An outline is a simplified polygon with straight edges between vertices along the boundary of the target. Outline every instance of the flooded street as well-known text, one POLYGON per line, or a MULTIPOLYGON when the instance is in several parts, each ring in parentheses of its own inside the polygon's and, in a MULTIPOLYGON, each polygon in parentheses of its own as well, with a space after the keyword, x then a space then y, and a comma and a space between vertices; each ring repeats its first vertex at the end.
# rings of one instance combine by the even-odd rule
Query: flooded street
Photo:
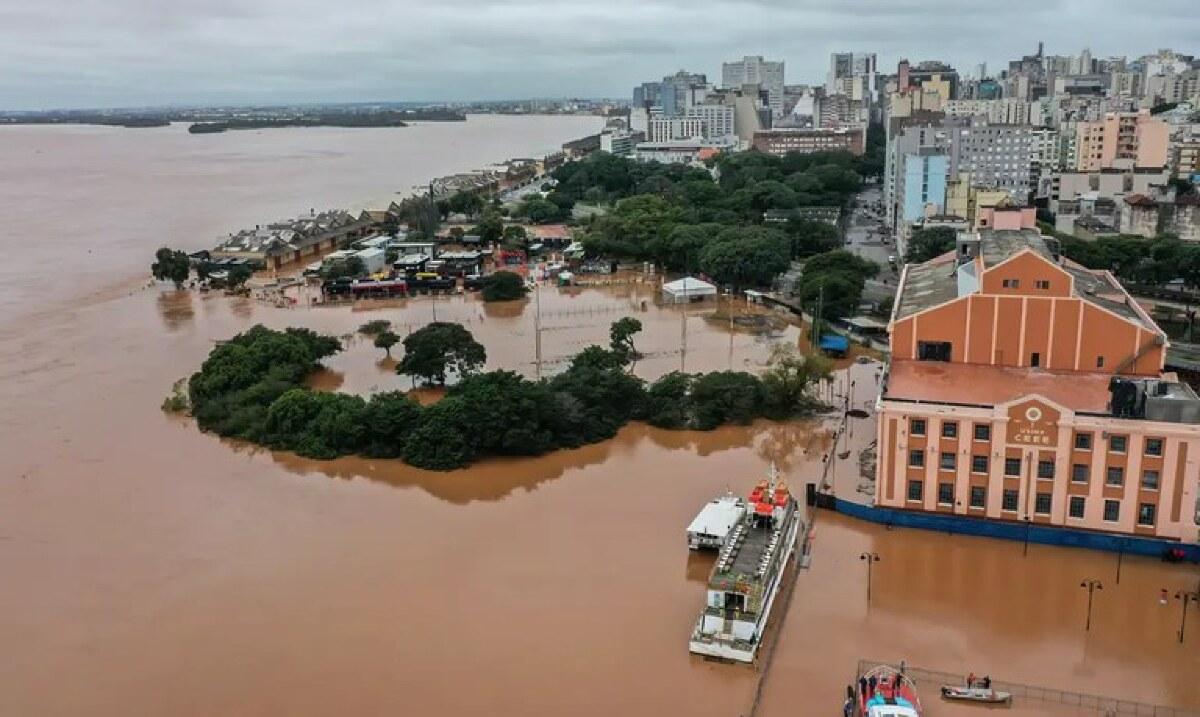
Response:
MULTIPOLYGON (((0 715, 326 715, 330 714, 741 715, 751 706, 757 674, 753 668, 706 662, 687 653, 687 639, 702 605, 711 557, 688 553, 683 530, 704 503, 727 488, 744 494, 775 462, 796 488, 818 479, 833 439, 819 421, 726 427, 710 433, 663 431, 634 423, 611 441, 530 459, 491 460, 455 473, 429 473, 392 461, 346 458, 324 463, 224 441, 158 409, 173 382, 195 371, 216 342, 252 325, 301 326, 345 337, 369 319, 389 318, 402 335, 436 317, 463 322, 488 349, 488 366, 535 375, 535 299, 499 306, 461 297, 288 310, 248 300, 176 292, 153 287, 68 303, 24 303, 0 323, 0 585, 0 715)), ((800 572, 758 714, 772 716, 839 715, 843 690, 860 659, 906 660, 910 665, 1200 710, 1200 613, 1192 607, 1185 644, 1178 644, 1179 605, 1158 605, 1159 589, 1195 588, 1197 571, 1126 556, 1117 586, 1115 555, 1015 543, 878 526, 820 512, 811 569, 800 572), (1101 579, 1090 632, 1084 633, 1085 578, 1101 579), (877 551, 869 608, 862 551, 877 551)), ((541 292, 543 374, 589 343, 607 343, 608 323, 628 314, 644 322, 636 374, 650 380, 672 370, 759 369, 775 343, 801 340, 795 325, 762 336, 711 317, 712 308, 657 307, 650 284, 635 284, 541 292)), ((408 387, 379 349, 354 336, 313 381, 316 388, 364 393, 408 387)), ((939 701, 936 684, 919 684, 930 717, 980 714, 939 701)), ((856 407, 873 399, 875 365, 853 364, 856 407)), ((157 241, 150 238, 128 262, 111 261, 138 275, 157 241)), ((855 452, 874 438, 869 419, 853 419, 855 452)), ((1073 714, 1055 707, 1017 705, 1008 714, 1073 714)), ((13 273, 37 277, 36 261, 13 273)), ((836 470, 856 471, 854 458, 836 470)))

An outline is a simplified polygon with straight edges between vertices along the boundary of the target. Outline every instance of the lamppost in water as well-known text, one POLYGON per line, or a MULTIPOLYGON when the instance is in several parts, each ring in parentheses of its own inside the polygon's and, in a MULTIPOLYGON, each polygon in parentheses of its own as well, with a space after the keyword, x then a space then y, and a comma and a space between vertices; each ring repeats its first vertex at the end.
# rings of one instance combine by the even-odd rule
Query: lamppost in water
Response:
POLYGON ((867 601, 869 607, 871 600, 872 571, 873 563, 880 562, 880 556, 874 552, 865 552, 860 555, 860 560, 865 561, 867 566, 867 601))
MULTIPOLYGON (((1194 591, 1180 590, 1175 593, 1174 598, 1180 601, 1181 605, 1181 621, 1178 633, 1178 641, 1182 644, 1185 638, 1186 619, 1189 603, 1200 605, 1200 588, 1194 591)), ((1168 591, 1164 588, 1161 592, 1160 604, 1166 605, 1168 591)))
POLYGON ((1092 612, 1093 598, 1094 592, 1103 589, 1102 583, 1098 580, 1092 579, 1088 579, 1080 582, 1080 587, 1087 589, 1088 593, 1087 614, 1085 627, 1085 631, 1090 631, 1090 625, 1092 612))
POLYGON ((1029 515, 1022 518, 1025 524, 1023 554, 1023 557, 1027 557, 1029 544, 1030 530, 1032 519, 1029 515))

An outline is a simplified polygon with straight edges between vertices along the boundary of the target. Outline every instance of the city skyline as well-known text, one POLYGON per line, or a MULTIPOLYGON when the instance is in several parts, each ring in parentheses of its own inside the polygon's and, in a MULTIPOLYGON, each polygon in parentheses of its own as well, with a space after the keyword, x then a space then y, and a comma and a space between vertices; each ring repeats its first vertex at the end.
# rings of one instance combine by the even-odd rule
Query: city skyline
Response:
POLYGON ((537 97, 627 97, 633 84, 683 68, 719 78, 722 64, 751 54, 786 62, 788 84, 822 84, 832 52, 875 52, 881 73, 892 72, 898 59, 947 61, 969 76, 983 62, 995 72, 1044 42, 1047 54, 1075 54, 1086 47, 1097 57, 1124 55, 1132 58, 1167 47, 1189 54, 1190 3, 1176 0, 1156 4, 1152 13, 1133 17, 1118 3, 1019 2, 1004 9, 968 8, 942 1, 890 3, 885 7, 859 0, 829 8, 815 2, 781 3, 775 0, 684 5, 667 0, 645 3, 528 2, 517 6, 459 0, 434 6, 371 0, 349 8, 309 2, 283 4, 272 0, 248 8, 233 2, 202 3, 190 0, 161 7, 128 1, 81 7, 59 0, 24 7, 9 1, 0 11, 0 59, 9 70, 0 81, 0 108, 10 110, 199 104, 302 103, 374 101, 481 101, 537 97), (665 22, 676 28, 668 35, 657 30, 665 22), (723 15, 738 22, 716 22, 723 15))

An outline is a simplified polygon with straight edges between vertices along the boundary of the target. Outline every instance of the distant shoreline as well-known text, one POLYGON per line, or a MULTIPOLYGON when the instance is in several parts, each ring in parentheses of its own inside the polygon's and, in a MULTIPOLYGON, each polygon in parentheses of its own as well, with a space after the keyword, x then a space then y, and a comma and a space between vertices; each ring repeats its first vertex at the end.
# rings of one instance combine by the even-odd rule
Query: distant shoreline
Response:
POLYGON ((192 134, 211 134, 234 130, 267 129, 299 127, 376 128, 406 127, 413 122, 464 122, 467 118, 464 112, 447 109, 413 109, 360 112, 356 111, 327 111, 285 115, 262 114, 251 116, 229 116, 218 113, 168 112, 153 114, 137 113, 123 114, 95 113, 49 114, 24 116, 0 116, 0 126, 104 126, 136 129, 165 127, 175 123, 191 123, 187 131, 192 134))

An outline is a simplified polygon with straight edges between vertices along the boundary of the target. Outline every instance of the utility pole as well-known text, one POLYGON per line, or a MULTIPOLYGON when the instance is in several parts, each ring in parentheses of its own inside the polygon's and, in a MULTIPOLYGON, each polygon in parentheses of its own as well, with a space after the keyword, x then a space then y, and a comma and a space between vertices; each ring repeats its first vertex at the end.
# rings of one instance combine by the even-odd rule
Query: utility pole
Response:
POLYGON ((810 344, 814 347, 819 346, 819 326, 823 312, 823 283, 819 288, 817 307, 813 317, 811 329, 810 344))
POLYGON ((728 296, 729 302, 729 353, 728 357, 729 367, 729 371, 733 370, 734 336, 734 303, 735 299, 732 294, 728 296))
POLYGON ((1087 613, 1085 627, 1085 631, 1090 631, 1090 625, 1092 612, 1093 598, 1094 592, 1098 590, 1102 590, 1103 586, 1099 580, 1091 579, 1087 579, 1080 583, 1080 587, 1088 590, 1087 613))
POLYGON ((1118 547, 1119 547, 1117 560, 1115 581, 1119 586, 1124 552, 1125 550, 1125 541, 1123 538, 1118 540, 1118 547))
POLYGON ((867 566, 867 599, 868 607, 870 606, 871 598, 872 574, 872 564, 880 561, 880 556, 874 552, 865 552, 860 555, 860 560, 865 561, 867 566))
POLYGON ((540 284, 535 284, 535 375, 538 380, 541 380, 542 370, 541 326, 540 321, 540 284))
POLYGON ((687 280, 691 277, 684 277, 684 307, 681 313, 681 360, 680 369, 681 373, 685 372, 685 366, 687 347, 687 309, 689 301, 687 280))
MULTIPOLYGON (((1195 591, 1179 590, 1174 595, 1175 599, 1180 601, 1181 605, 1181 621, 1179 629, 1177 633, 1179 643, 1182 644, 1185 638, 1186 620, 1189 604, 1193 603, 1200 606, 1200 589, 1195 591)), ((1163 588, 1161 604, 1166 604, 1166 596, 1167 590, 1163 588)))

